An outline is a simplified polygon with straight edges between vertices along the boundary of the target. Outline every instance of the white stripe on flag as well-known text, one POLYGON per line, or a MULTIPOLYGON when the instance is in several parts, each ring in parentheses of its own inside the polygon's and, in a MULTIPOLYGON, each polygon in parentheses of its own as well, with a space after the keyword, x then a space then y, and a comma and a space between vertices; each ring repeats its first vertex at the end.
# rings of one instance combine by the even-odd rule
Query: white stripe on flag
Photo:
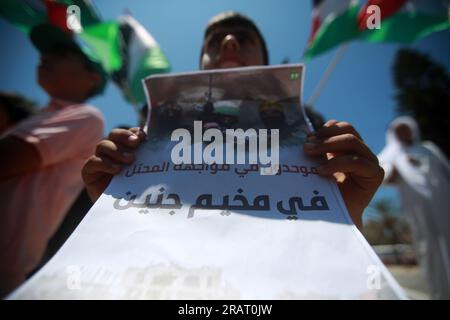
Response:
POLYGON ((149 50, 158 45, 155 40, 147 31, 142 25, 129 15, 124 15, 118 20, 122 23, 126 23, 132 28, 133 32, 130 39, 129 43, 128 52, 129 62, 128 60, 127 78, 129 81, 132 80, 140 65, 141 61, 144 56, 148 55, 149 50))

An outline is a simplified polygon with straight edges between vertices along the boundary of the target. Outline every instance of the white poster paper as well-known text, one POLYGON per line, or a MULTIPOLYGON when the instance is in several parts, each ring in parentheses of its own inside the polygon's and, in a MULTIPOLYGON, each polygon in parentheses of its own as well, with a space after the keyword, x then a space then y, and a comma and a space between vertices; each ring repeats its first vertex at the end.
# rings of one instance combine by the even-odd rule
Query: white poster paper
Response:
MULTIPOLYGON (((404 293, 352 222, 335 182, 318 176, 316 169, 319 160, 304 157, 302 146, 310 126, 301 107, 301 92, 304 70, 302 65, 270 66, 149 77, 145 82, 152 110, 149 114, 149 139, 138 149, 136 162, 117 175, 58 253, 37 273, 8 298, 15 299, 381 299, 404 299, 404 293), (201 131, 214 128, 222 132, 225 140, 229 128, 255 129, 260 139, 264 129, 279 128, 279 167, 269 167, 260 163, 235 164, 219 163, 175 164, 171 157, 173 149, 179 142, 170 140, 170 131, 183 127, 195 137, 193 120, 202 120, 201 131)), ((202 150, 209 143, 201 141, 200 146, 192 145, 192 159, 196 150, 202 150)), ((247 147, 254 137, 250 134, 240 146, 247 147)))

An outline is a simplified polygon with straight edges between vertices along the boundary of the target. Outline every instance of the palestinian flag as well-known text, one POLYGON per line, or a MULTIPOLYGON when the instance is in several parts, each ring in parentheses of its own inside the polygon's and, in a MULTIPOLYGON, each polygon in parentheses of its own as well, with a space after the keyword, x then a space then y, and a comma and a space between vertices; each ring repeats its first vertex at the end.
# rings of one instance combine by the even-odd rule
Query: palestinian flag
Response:
POLYGON ((313 0, 313 14, 312 31, 305 55, 307 59, 325 52, 342 43, 355 39, 372 42, 393 42, 407 44, 426 36, 433 32, 443 30, 450 27, 449 16, 450 0, 368 0, 360 7, 356 1, 346 0, 313 0), (367 29, 367 21, 372 18, 373 12, 367 13, 367 8, 372 5, 377 5, 380 9, 380 29, 367 29))
POLYGON ((97 23, 101 21, 95 9, 89 0, 0 0, 0 16, 14 25, 27 34, 34 26, 43 23, 50 23, 69 33, 71 33, 67 26, 67 10, 70 5, 77 5, 82 13, 80 16, 81 20, 79 22, 82 27, 97 23))
POLYGON ((84 51, 89 50, 101 63, 103 68, 113 79, 123 92, 126 99, 136 105, 145 101, 145 97, 141 80, 151 74, 170 72, 170 64, 153 37, 134 19, 128 15, 122 17, 117 21, 101 21, 95 9, 89 0, 0 0, 0 16, 16 26, 27 34, 34 26, 44 23, 50 23, 77 38, 79 45, 83 47, 84 51), (68 9, 70 5, 77 5, 80 9, 80 22, 81 30, 75 34, 67 27, 68 17, 68 9))
MULTIPOLYGON (((77 35, 85 34, 86 39, 90 40, 98 36, 102 36, 106 38, 116 37, 114 42, 117 42, 117 32, 114 33, 114 26, 110 26, 101 22, 99 15, 89 0, 2 0, 0 3, 0 16, 14 25, 27 34, 34 26, 45 23, 49 23, 67 33, 75 40, 77 35), (80 15, 69 14, 71 4, 79 7, 80 11, 80 15), (68 28, 68 22, 73 26, 78 26, 78 30, 72 30, 68 28)), ((88 51, 92 53, 89 55, 95 57, 102 65, 104 70, 109 73, 120 68, 121 62, 117 47, 109 43, 102 42, 104 50, 94 50, 101 46, 94 47, 90 45, 90 41, 86 41, 89 46, 82 46, 84 51, 88 51)))
POLYGON ((120 54, 122 61, 121 68, 112 74, 112 78, 122 90, 127 100, 134 104, 143 103, 146 97, 143 88, 142 79, 153 74, 170 72, 171 68, 168 60, 155 40, 139 22, 129 15, 125 15, 119 18, 118 24, 120 35, 120 54))
POLYGON ((330 49, 344 42, 346 42, 358 36, 358 31, 355 23, 359 8, 356 0, 313 0, 312 27, 312 31, 308 43, 307 50, 304 56, 307 59, 325 52, 330 49))
POLYGON ((118 26, 117 22, 101 22, 99 15, 89 0, 1 0, 0 5, 0 16, 14 25, 27 34, 35 26, 44 23, 49 23, 68 33, 74 38, 79 36, 87 46, 83 46, 84 51, 89 50, 101 63, 105 71, 110 74, 112 72, 120 69, 121 65, 121 60, 117 37, 118 37, 118 26), (77 5, 80 9, 79 21, 70 21, 70 19, 77 19, 77 15, 69 14, 68 10, 71 5, 77 5), (70 30, 67 25, 69 23, 80 26, 80 30, 70 30))
POLYGON ((362 8, 358 16, 358 28, 364 32, 359 36, 361 40, 373 42, 382 42, 411 43, 434 32, 446 29, 450 27, 450 0, 369 0, 362 8), (373 4, 378 5, 381 10, 381 29, 367 30, 365 22, 369 16, 366 12, 366 8, 373 4))
POLYGON ((116 21, 109 21, 96 24, 85 27, 79 36, 96 54, 102 62, 105 69, 111 76, 113 80, 119 87, 127 100, 135 105, 143 103, 146 97, 143 88, 142 79, 153 74, 160 73, 165 73, 170 71, 170 65, 166 57, 155 40, 139 22, 129 15, 124 15, 116 21))

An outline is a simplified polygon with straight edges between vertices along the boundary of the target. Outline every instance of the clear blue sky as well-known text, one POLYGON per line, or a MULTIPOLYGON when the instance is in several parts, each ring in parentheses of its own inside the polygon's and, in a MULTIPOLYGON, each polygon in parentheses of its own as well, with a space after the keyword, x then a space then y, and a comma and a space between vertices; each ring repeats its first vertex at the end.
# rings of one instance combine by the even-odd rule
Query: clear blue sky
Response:
MULTIPOLYGON (((171 63, 174 72, 197 70, 204 27, 212 16, 224 10, 234 10, 245 14, 254 19, 266 39, 269 51, 271 64, 279 64, 286 57, 293 63, 300 62, 310 32, 311 14, 311 1, 285 0, 177 0, 155 1, 133 0, 121 1, 93 0, 103 20, 115 19, 127 9, 157 40, 171 63)), ((392 80, 391 69, 395 53, 401 46, 394 44, 374 44, 359 42, 352 42, 322 92, 314 107, 328 119, 332 118, 349 121, 356 127, 373 151, 377 153, 383 148, 385 141, 385 130, 388 124, 395 116, 394 86, 392 80)), ((0 82, 0 90, 20 92, 44 106, 48 98, 35 82, 35 71, 38 61, 38 54, 22 32, 0 19, 0 25, 2 44, 0 64, 1 75, 0 82)), ((118 125, 135 125, 137 120, 132 108, 122 97, 116 86, 110 82, 103 96, 94 99, 90 102, 100 108, 106 119, 106 133, 112 128, 118 125)), ((435 33, 409 46, 428 54, 435 60, 445 65, 450 71, 450 29, 442 32, 435 33)), ((335 52, 335 49, 306 63, 304 99, 308 99, 335 52)), ((390 189, 382 188, 375 198, 386 197, 395 198, 395 193, 390 189)))

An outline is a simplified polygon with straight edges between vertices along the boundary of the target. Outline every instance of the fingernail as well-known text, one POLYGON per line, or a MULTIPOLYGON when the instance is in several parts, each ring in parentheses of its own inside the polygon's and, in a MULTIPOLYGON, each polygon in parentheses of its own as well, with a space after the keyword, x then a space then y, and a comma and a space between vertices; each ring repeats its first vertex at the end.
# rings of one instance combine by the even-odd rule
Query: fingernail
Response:
POLYGON ((138 138, 139 137, 134 134, 133 134, 129 136, 128 139, 130 141, 134 141, 138 139, 138 138))

